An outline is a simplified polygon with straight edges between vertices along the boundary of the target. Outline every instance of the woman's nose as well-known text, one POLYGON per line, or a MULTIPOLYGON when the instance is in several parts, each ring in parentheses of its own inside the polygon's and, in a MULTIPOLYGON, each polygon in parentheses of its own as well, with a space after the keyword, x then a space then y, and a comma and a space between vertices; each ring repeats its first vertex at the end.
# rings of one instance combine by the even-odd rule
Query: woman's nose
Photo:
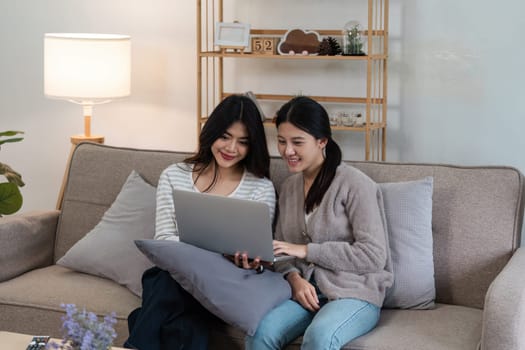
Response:
POLYGON ((235 140, 231 140, 226 146, 227 150, 232 151, 234 151, 236 146, 236 144, 235 140))
POLYGON ((285 150, 285 154, 288 155, 292 155, 296 152, 295 151, 292 145, 291 144, 287 144, 285 150))

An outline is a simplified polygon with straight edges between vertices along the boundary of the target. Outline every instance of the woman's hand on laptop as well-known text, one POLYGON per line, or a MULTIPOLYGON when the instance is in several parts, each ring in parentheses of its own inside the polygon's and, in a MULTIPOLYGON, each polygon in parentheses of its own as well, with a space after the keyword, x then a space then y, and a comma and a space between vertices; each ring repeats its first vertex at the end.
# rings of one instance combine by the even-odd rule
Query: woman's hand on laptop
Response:
POLYGON ((244 252, 245 253, 236 252, 234 256, 234 264, 238 266, 239 267, 246 269, 256 269, 260 266, 261 262, 260 261, 260 257, 256 257, 254 260, 249 259, 248 254, 244 252))
POLYGON ((273 240, 273 247, 274 255, 279 255, 283 254, 297 257, 303 259, 307 256, 307 245, 294 244, 283 241, 273 240))
POLYGON ((260 257, 256 257, 255 259, 251 259, 249 258, 247 253, 244 253, 236 252, 235 255, 223 254, 224 258, 225 257, 232 262, 237 266, 244 269, 256 269, 254 270, 260 269, 260 266, 262 266, 264 262, 261 262, 260 257))
POLYGON ((264 272, 265 268, 269 268, 269 269, 273 270, 273 265, 271 262, 261 261, 259 256, 254 259, 249 258, 246 252, 243 253, 237 252, 233 255, 223 254, 223 256, 235 264, 237 267, 245 269, 252 269, 259 273, 264 272))

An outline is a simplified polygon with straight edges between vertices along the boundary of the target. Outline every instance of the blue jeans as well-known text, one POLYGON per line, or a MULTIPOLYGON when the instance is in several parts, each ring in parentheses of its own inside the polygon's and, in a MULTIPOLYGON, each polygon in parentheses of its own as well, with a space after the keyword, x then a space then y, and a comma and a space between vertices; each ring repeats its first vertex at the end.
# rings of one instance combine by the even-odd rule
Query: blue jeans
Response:
POLYGON ((245 348, 248 350, 281 349, 304 333, 303 341, 301 349, 321 350, 323 349, 338 350, 348 342, 366 333, 375 327, 379 319, 380 313, 380 308, 362 300, 347 298, 326 302, 318 312, 311 312, 305 309, 298 303, 289 299, 269 312, 261 321, 256 332, 253 336, 247 336, 245 340, 245 348))

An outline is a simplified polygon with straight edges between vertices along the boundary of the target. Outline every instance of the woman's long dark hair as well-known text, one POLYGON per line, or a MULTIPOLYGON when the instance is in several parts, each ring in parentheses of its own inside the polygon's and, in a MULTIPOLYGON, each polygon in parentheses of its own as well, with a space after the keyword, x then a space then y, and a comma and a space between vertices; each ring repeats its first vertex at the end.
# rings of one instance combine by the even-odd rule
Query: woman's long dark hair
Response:
POLYGON ((337 143, 333 140, 328 115, 324 107, 312 99, 305 96, 300 96, 294 98, 282 106, 277 113, 276 122, 277 127, 284 122, 288 122, 311 135, 316 139, 327 138, 327 144, 325 150, 325 159, 309 191, 305 200, 305 209, 306 213, 311 212, 314 208, 320 204, 324 195, 335 176, 336 170, 342 159, 342 153, 340 148, 337 143))
MULTIPOLYGON (((218 138, 222 137, 228 128, 234 123, 238 121, 245 125, 248 133, 248 143, 249 143, 247 156, 239 163, 244 166, 246 170, 259 177, 269 177, 269 172, 270 160, 264 128, 260 114, 254 102, 248 97, 241 95, 230 95, 218 104, 209 117, 201 131, 199 138, 199 146, 196 154, 184 160, 184 162, 194 165, 194 170, 198 173, 197 177, 201 175, 210 164, 216 165, 216 161, 211 150, 213 144, 218 138)), ((215 172, 213 180, 210 185, 204 192, 209 191, 215 184, 217 180, 218 172, 217 166, 215 166, 215 172)))

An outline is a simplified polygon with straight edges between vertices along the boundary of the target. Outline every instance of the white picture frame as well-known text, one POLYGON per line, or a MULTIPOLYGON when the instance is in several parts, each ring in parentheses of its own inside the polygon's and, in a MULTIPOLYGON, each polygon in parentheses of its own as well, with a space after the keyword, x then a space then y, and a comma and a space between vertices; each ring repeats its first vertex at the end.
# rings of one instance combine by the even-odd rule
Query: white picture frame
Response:
POLYGON ((215 45, 221 47, 246 48, 249 46, 250 32, 250 24, 234 22, 235 23, 220 22, 216 22, 214 42, 215 45))

